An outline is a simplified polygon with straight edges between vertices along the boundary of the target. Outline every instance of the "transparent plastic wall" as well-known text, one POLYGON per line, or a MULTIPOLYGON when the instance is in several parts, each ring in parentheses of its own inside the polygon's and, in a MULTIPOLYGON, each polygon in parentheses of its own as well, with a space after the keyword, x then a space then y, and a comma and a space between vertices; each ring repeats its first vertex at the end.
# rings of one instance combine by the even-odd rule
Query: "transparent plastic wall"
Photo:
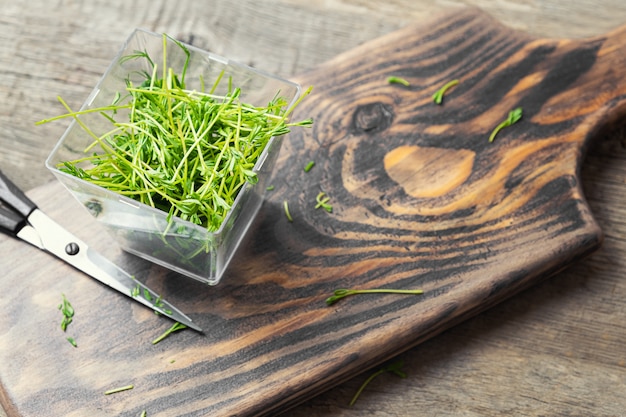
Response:
MULTIPOLYGON (((178 218, 169 219, 167 213, 92 184, 58 169, 64 161, 72 161, 85 156, 85 150, 95 139, 74 120, 61 138, 46 161, 46 165, 56 177, 93 216, 106 227, 124 250, 188 276, 213 285, 219 282, 228 264, 262 204, 262 197, 280 149, 281 138, 272 138, 253 169, 259 177, 256 184, 246 183, 237 196, 231 209, 218 231, 210 232, 205 228, 178 218)), ((292 104, 300 94, 300 88, 297 84, 228 60, 220 56, 185 45, 191 53, 185 79, 186 89, 199 91, 212 86, 220 76, 221 80, 214 93, 218 95, 226 94, 230 84, 241 89, 240 101, 255 106, 265 106, 278 95, 292 104)), ((128 39, 80 110, 109 106, 125 92, 128 80, 137 86, 146 79, 146 71, 153 71, 146 59, 126 59, 139 51, 146 52, 158 65, 163 56, 163 35, 136 29, 128 39)), ((172 39, 166 38, 167 65, 180 75, 187 57, 183 49, 172 39)), ((102 135, 111 129, 110 122, 97 113, 79 115, 80 121, 97 135, 102 135)), ((122 119, 127 116, 120 112, 116 117, 122 119)), ((90 152, 103 152, 95 146, 90 152)))

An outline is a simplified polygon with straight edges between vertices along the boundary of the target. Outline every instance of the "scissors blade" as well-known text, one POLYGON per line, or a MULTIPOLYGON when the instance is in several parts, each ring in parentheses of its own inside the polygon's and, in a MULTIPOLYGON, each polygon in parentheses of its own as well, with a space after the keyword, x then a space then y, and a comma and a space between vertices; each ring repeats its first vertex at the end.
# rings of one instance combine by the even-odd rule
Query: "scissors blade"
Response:
POLYGON ((175 307, 161 298, 160 296, 97 252, 89 248, 88 245, 70 233, 61 226, 37 208, 28 216, 28 223, 33 227, 25 227, 18 233, 18 237, 36 246, 53 254, 64 261, 104 284, 126 295, 159 313, 200 332, 203 331, 191 319, 175 307))

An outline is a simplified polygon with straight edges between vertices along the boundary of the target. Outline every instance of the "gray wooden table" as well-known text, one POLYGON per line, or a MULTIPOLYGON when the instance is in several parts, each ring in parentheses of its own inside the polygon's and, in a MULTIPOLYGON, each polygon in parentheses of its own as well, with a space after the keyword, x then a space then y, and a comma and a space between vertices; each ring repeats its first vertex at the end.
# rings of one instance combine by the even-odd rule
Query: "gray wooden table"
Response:
MULTIPOLYGON (((35 126, 36 121, 63 112, 56 98, 60 94, 74 109, 79 107, 131 30, 138 27, 166 33, 197 46, 288 78, 363 42, 439 12, 463 5, 479 6, 507 25, 539 37, 576 38, 598 35, 626 23, 626 3, 622 0, 451 1, 409 0, 307 0, 188 1, 142 0, 129 1, 33 0, 26 2, 0 0, 0 168, 27 191, 54 181, 42 163, 65 128, 64 122, 35 126)), ((533 288, 415 348, 401 354, 407 376, 406 380, 385 374, 371 383, 353 408, 347 403, 372 369, 286 413, 294 417, 333 416, 541 416, 545 415, 600 416, 623 416, 626 410, 626 241, 626 129, 600 132, 596 146, 590 150, 583 172, 584 188, 593 212, 606 233, 603 249, 552 279, 533 288)))

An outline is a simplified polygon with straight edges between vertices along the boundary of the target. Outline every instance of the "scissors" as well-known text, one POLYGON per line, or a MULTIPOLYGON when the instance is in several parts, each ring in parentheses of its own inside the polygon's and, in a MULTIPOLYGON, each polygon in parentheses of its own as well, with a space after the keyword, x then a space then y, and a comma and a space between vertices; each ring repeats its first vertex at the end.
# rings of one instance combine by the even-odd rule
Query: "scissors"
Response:
POLYGON ((153 310, 193 329, 202 332, 201 328, 194 324, 191 319, 179 310, 164 300, 158 295, 107 259, 92 249, 85 243, 70 233, 46 215, 13 183, 0 171, 0 231, 29 243, 43 250, 56 256, 67 263, 104 284, 128 296, 153 310))

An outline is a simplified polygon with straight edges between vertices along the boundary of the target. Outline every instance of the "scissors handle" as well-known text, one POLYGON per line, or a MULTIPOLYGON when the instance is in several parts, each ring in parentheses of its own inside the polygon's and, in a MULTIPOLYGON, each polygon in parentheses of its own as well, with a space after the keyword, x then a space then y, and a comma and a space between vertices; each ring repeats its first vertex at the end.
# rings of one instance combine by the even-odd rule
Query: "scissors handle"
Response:
POLYGON ((25 223, 25 219, 21 216, 12 211, 0 206, 0 231, 1 231, 10 235, 15 236, 23 226, 25 223))
POLYGON ((29 216, 32 211, 37 207, 21 190, 0 171, 0 200, 20 214, 25 218, 29 216))
POLYGON ((11 181, 0 171, 0 200, 2 203, 0 206, 0 229, 10 234, 15 234, 20 230, 26 219, 36 207, 36 205, 11 181))

